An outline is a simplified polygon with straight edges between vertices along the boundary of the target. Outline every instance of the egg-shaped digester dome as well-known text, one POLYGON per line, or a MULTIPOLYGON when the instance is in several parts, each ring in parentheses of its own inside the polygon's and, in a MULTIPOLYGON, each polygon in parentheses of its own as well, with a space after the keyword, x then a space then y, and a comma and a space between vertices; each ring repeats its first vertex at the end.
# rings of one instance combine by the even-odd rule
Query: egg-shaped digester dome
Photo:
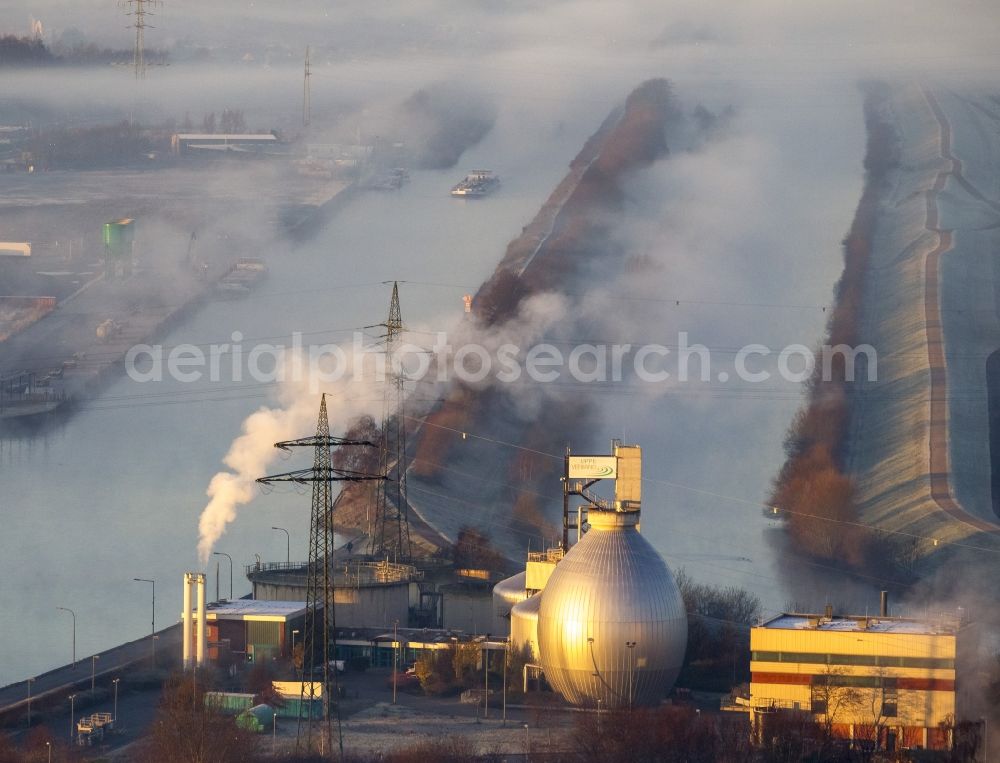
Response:
POLYGON ((527 646, 530 650, 532 660, 539 660, 538 639, 538 616, 542 594, 538 593, 515 605, 511 611, 510 636, 511 648, 520 651, 527 646))
POLYGON ((621 707, 656 704, 672 687, 684 659, 687 636, 687 617, 680 592, 666 562, 638 530, 638 513, 590 510, 590 529, 558 564, 541 596, 538 620, 538 639, 541 663, 547 680, 569 703, 586 706, 621 707))
POLYGON ((528 598, 526 587, 526 572, 522 571, 497 583, 494 587, 492 596, 493 600, 494 620, 492 634, 496 636, 510 635, 511 626, 511 612, 514 606, 528 598))

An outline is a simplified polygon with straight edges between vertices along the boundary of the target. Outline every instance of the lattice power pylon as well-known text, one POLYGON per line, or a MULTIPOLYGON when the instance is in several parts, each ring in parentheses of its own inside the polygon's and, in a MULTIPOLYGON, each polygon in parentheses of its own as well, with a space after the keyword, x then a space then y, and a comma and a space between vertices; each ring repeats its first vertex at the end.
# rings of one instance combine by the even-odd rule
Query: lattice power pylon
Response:
POLYGON ((133 53, 133 63, 136 79, 145 79, 146 67, 144 53, 144 29, 151 26, 145 20, 147 15, 152 15, 150 8, 160 6, 160 0, 119 0, 120 6, 128 10, 126 14, 134 17, 133 25, 136 34, 133 53))
MULTIPOLYGON (((314 466, 310 468, 260 478, 256 482, 268 485, 281 482, 312 485, 312 499, 307 576, 306 612, 303 636, 302 685, 296 747, 327 756, 333 752, 333 735, 331 705, 338 691, 336 670, 330 666, 336 655, 335 602, 333 506, 332 482, 344 481, 383 480, 381 476, 333 468, 330 448, 346 445, 377 447, 373 442, 330 437, 325 394, 320 405, 316 434, 312 437, 276 443, 275 447, 286 451, 296 447, 310 447, 314 449, 314 466), (319 722, 312 715, 317 700, 321 700, 322 712, 319 722)), ((340 721, 339 704, 337 699, 337 743, 341 760, 344 754, 340 721)))
POLYGON ((393 356, 403 330, 398 292, 398 283, 394 281, 388 320, 379 326, 384 328, 385 353, 383 415, 381 433, 379 474, 385 478, 376 486, 375 509, 371 514, 370 555, 399 562, 410 561, 411 554, 406 487, 406 423, 404 405, 404 375, 393 368, 393 356))

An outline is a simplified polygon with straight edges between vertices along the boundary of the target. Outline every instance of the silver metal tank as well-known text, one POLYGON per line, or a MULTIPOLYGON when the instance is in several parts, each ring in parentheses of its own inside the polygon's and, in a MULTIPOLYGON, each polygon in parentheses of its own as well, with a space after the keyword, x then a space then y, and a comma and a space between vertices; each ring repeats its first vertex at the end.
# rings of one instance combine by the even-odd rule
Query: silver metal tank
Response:
POLYGON ((497 583, 493 589, 494 624, 492 634, 498 636, 506 636, 510 634, 511 622, 511 611, 514 606, 527 598, 526 585, 526 571, 522 571, 497 583))
POLYGON ((539 658, 538 633, 538 618, 542 593, 538 593, 515 605, 511 611, 511 628, 510 639, 512 648, 519 651, 526 644, 530 647, 532 660, 536 662, 539 658))
POLYGON ((655 704, 670 690, 681 667, 686 648, 687 620, 682 598, 666 562, 638 530, 639 512, 599 511, 593 508, 589 513, 590 529, 558 564, 541 596, 538 623, 540 660, 547 680, 570 704, 611 708, 655 704))

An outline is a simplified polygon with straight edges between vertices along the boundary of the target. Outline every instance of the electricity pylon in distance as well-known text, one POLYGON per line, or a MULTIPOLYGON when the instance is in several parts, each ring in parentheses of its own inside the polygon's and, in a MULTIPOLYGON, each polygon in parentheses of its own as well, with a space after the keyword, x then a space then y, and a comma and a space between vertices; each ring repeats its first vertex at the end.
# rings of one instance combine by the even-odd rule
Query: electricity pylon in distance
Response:
POLYGON ((393 283, 388 319, 378 326, 384 329, 385 349, 383 415, 381 430, 379 474, 385 478, 376 486, 375 507, 372 517, 370 552, 375 559, 384 558, 399 562, 408 562, 411 557, 411 550, 406 489, 407 456, 406 451, 406 420, 404 406, 404 374, 395 369, 393 356, 404 329, 401 317, 397 281, 393 283))
MULTIPOLYGON (((318 742, 320 755, 328 755, 332 750, 331 693, 339 692, 335 668, 330 669, 336 653, 335 610, 335 581, 333 569, 334 538, 332 482, 344 481, 383 480, 381 476, 334 468, 332 464, 331 448, 347 445, 376 447, 375 443, 330 436, 326 402, 323 394, 320 406, 316 434, 310 437, 276 443, 275 447, 287 451, 299 446, 314 448, 314 467, 260 478, 256 482, 265 485, 286 482, 312 486, 312 504, 307 572, 306 612, 303 633, 302 683, 296 745, 297 752, 302 744, 310 753, 314 748, 313 729, 314 725, 313 710, 317 699, 321 700, 322 710, 318 742)), ((341 760, 344 756, 338 699, 337 710, 337 737, 341 760)))

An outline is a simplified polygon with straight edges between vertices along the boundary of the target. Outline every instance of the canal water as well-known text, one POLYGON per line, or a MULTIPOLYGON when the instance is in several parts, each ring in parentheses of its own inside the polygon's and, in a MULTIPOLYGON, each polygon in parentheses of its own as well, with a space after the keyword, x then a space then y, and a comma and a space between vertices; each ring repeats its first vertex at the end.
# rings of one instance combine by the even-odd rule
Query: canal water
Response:
MULTIPOLYGON (((274 387, 249 382, 141 384, 122 377, 63 424, 35 438, 0 441, 0 481, 3 523, 0 562, 0 685, 39 673, 70 660, 70 617, 57 606, 76 610, 78 655, 83 656, 150 632, 150 587, 132 578, 156 579, 156 628, 178 620, 182 572, 197 568, 197 526, 208 483, 248 414, 273 401, 274 387)), ((389 299, 387 280, 398 279, 404 321, 429 329, 452 323, 462 310, 461 296, 476 290, 565 173, 568 163, 617 101, 652 71, 645 65, 593 73, 593 87, 525 94, 514 81, 491 86, 499 117, 491 133, 449 171, 411 171, 411 182, 397 193, 362 193, 330 220, 315 238, 300 245, 278 242, 268 257, 269 280, 247 299, 209 302, 164 338, 163 344, 227 342, 235 330, 249 341, 287 342, 296 330, 312 342, 341 341, 350 330, 384 321, 389 299), (454 200, 446 192, 466 170, 491 167, 504 179, 500 192, 481 202, 454 200)), ((748 342, 815 344, 822 332, 831 288, 840 271, 839 246, 860 192, 864 138, 859 97, 850 86, 832 86, 789 108, 776 90, 738 93, 740 115, 720 144, 700 159, 679 155, 639 183, 650 192, 635 203, 645 251, 665 265, 670 298, 683 293, 690 305, 666 318, 672 336, 679 330, 716 349, 748 342)), ((646 394, 641 390, 605 395, 601 442, 617 437, 644 445, 644 531, 669 560, 703 582, 744 586, 759 594, 767 610, 778 610, 801 591, 789 591, 759 506, 782 459, 781 438, 801 399, 798 387, 784 387, 779 395, 744 387, 687 394, 646 394)), ((287 528, 292 561, 306 556, 309 498, 295 491, 275 491, 246 505, 216 547, 233 558, 233 596, 249 592, 242 565, 285 559, 287 528)), ((691 79, 680 90, 690 105, 701 87, 710 105, 726 103, 727 87, 691 79)), ((208 570, 210 594, 230 595, 229 561, 213 556, 208 570)), ((648 325, 635 327, 635 339, 651 339, 648 325)), ((278 472, 305 464, 278 461, 278 472)))

